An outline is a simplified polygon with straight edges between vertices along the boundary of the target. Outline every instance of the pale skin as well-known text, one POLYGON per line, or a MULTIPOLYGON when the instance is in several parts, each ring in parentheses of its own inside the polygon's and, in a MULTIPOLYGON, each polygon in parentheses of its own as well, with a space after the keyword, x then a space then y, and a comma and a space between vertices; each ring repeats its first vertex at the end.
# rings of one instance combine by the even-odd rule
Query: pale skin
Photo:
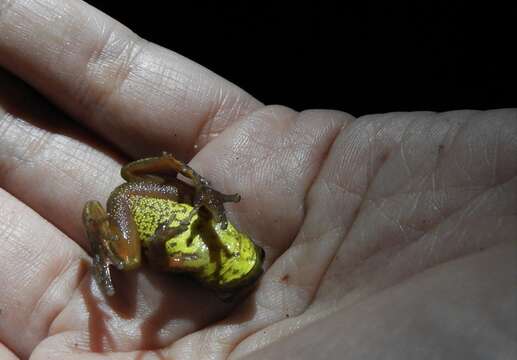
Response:
POLYGON ((0 287, 0 358, 128 359, 321 358, 457 359, 462 358, 512 359, 516 353, 517 302, 517 110, 394 113, 356 118, 343 112, 320 110, 297 112, 281 106, 265 106, 249 94, 185 58, 143 40, 92 7, 74 0, 0 1, 0 96, 0 287), (227 217, 265 249, 264 275, 248 298, 232 304, 221 302, 215 295, 191 281, 143 269, 133 273, 114 273, 118 293, 108 300, 93 281, 89 270, 91 261, 81 220, 82 205, 89 199, 105 200, 118 184, 121 164, 166 151, 186 161, 223 193, 240 193, 242 201, 227 206, 227 217))

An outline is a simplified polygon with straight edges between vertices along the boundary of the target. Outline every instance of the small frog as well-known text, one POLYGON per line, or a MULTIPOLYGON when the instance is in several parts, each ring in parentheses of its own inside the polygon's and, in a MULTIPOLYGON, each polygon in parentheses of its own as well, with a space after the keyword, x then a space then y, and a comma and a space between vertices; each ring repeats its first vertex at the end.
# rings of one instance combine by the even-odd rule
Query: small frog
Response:
POLYGON ((142 265, 142 253, 151 266, 162 271, 188 273, 204 285, 214 290, 222 299, 231 296, 238 290, 253 283, 261 274, 265 252, 246 235, 238 231, 226 218, 224 202, 240 202, 240 196, 223 194, 211 188, 209 182, 190 167, 165 152, 162 156, 134 161, 121 168, 121 176, 126 182, 116 188, 109 197, 106 211, 98 201, 89 201, 84 205, 83 220, 93 256, 93 273, 97 283, 106 295, 113 296, 115 291, 110 272, 111 265, 121 270, 132 270, 142 265), (192 186, 176 178, 178 173, 191 180, 192 186))

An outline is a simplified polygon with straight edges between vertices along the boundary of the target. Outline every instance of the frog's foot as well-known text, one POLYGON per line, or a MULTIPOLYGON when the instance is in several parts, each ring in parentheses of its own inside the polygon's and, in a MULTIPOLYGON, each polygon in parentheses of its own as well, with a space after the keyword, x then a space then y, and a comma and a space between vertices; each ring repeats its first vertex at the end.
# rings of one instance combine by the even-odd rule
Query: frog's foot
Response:
POLYGON ((85 204, 83 211, 83 222, 86 228, 87 236, 90 244, 93 260, 93 274, 96 281, 100 288, 109 296, 115 295, 115 291, 112 280, 110 270, 110 265, 113 265, 120 269, 124 266, 123 261, 111 250, 110 243, 116 240, 110 231, 109 218, 99 202, 95 201, 90 201, 85 204))
POLYGON ((228 224, 223 204, 227 202, 239 202, 241 198, 239 194, 224 194, 212 188, 208 180, 203 177, 188 165, 175 158, 170 154, 164 152, 161 157, 162 161, 168 162, 171 168, 191 180, 195 188, 195 192, 193 201, 194 207, 198 209, 202 207, 206 208, 217 223, 220 223, 222 229, 226 229, 228 224))
POLYGON ((241 198, 239 194, 223 194, 207 185, 205 185, 199 182, 195 192, 193 202, 195 207, 199 208, 203 207, 208 210, 214 220, 221 225, 223 230, 227 228, 228 222, 223 204, 227 202, 239 202, 241 198))
POLYGON ((191 180, 195 191, 193 205, 197 208, 203 207, 207 209, 212 217, 218 223, 220 223, 223 229, 227 228, 227 220, 223 204, 227 202, 239 202, 241 197, 237 194, 224 194, 212 188, 208 180, 203 177, 194 170, 188 165, 177 159, 171 154, 164 152, 160 157, 156 157, 138 160, 131 163, 123 167, 121 173, 122 177, 128 182, 143 181, 162 183, 166 180, 159 176, 165 174, 173 175, 180 174, 191 180))
POLYGON ((93 267, 92 265, 93 275, 95 280, 103 292, 108 296, 112 296, 115 294, 115 290, 111 276, 110 267, 111 261, 100 251, 94 251, 93 258, 93 267))

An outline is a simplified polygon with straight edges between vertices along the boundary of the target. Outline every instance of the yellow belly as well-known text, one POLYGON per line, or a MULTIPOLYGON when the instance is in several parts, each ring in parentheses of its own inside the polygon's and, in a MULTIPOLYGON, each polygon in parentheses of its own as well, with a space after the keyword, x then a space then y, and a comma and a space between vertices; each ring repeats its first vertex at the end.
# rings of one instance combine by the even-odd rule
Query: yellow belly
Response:
MULTIPOLYGON (((245 280, 258 264, 257 248, 248 236, 238 231, 230 222, 224 231, 220 225, 211 220, 204 220, 194 215, 186 231, 166 241, 165 248, 168 255, 172 257, 179 254, 187 261, 182 262, 183 270, 191 273, 202 282, 211 287, 218 288, 232 287, 245 280)), ((139 196, 133 196, 130 200, 134 220, 141 240, 144 247, 148 247, 150 239, 160 225, 174 219, 169 226, 173 227, 178 226, 180 221, 188 217, 193 207, 188 204, 183 204, 170 200, 139 196)))

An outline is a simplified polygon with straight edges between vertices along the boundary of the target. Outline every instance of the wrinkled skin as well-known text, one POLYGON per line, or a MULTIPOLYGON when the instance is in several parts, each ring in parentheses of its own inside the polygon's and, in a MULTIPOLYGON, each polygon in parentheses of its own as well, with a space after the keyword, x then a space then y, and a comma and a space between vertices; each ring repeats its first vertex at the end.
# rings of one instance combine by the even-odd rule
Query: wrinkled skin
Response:
POLYGON ((246 93, 203 68, 171 52, 144 41, 84 3, 70 0, 12 1, 0 0, 0 66, 28 83, 29 87, 5 71, 0 76, 0 253, 2 261, 0 303, 0 358, 121 359, 325 358, 442 359, 477 358, 510 359, 516 354, 517 312, 517 114, 516 110, 398 113, 355 118, 343 112, 317 110, 298 113, 285 107, 263 105, 246 93), (222 303, 214 295, 190 281, 144 270, 134 273, 114 274, 119 289, 115 298, 106 300, 90 276, 86 239, 81 224, 81 205, 90 198, 105 199, 118 183, 120 165, 132 159, 157 154, 164 149, 187 161, 222 191, 241 193, 242 202, 228 206, 228 217, 266 249, 265 273, 254 292, 232 304, 222 303))

